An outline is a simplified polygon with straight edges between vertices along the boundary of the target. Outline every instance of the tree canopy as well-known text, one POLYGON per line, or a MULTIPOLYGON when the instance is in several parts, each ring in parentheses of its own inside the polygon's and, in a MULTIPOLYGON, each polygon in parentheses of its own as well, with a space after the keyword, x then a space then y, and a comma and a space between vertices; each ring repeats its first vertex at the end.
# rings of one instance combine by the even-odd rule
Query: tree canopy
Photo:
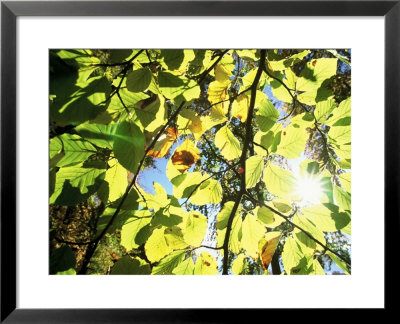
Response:
POLYGON ((50 206, 50 274, 163 274, 167 275, 248 274, 324 275, 334 269, 346 274, 351 274, 351 50, 257 49, 193 49, 129 49, 67 50, 50 50, 49 200, 50 206), (141 180, 161 166, 162 174, 149 190, 140 185, 141 180))

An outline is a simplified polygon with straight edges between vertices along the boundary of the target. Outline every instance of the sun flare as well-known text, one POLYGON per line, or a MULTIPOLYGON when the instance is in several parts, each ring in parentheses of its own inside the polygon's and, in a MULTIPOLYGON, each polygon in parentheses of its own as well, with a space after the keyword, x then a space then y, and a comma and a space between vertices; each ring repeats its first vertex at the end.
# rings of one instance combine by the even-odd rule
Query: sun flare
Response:
POLYGON ((320 199, 323 192, 322 191, 321 185, 318 179, 319 178, 311 177, 305 177, 299 179, 296 186, 296 195, 298 195, 301 199, 303 203, 308 204, 316 204, 320 202, 320 199))

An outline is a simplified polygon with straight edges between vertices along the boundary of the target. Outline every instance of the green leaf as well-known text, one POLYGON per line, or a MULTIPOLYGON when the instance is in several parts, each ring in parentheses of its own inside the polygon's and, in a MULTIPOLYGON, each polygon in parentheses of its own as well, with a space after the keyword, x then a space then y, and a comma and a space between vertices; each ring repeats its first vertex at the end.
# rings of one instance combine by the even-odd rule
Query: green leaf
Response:
POLYGON ((329 251, 326 252, 326 253, 332 260, 332 261, 336 263, 336 265, 340 267, 345 273, 349 275, 350 274, 347 267, 346 263, 343 261, 338 257, 329 251))
POLYGON ((187 198, 193 191, 196 187, 203 179, 201 172, 191 172, 193 173, 188 173, 180 174, 176 177, 175 177, 170 181, 174 184, 173 191, 174 197, 179 198, 187 198))
POLYGON ((217 180, 213 179, 209 179, 201 184, 196 191, 190 198, 190 203, 195 205, 218 204, 222 199, 222 188, 220 184, 217 180))
MULTIPOLYGON (((220 230, 221 230, 227 227, 227 224, 234 205, 236 203, 233 201, 228 201, 227 203, 226 201, 222 209, 218 214, 217 217, 216 228, 220 230)), ((240 213, 240 204, 234 216, 235 219, 240 213)))
POLYGON ((91 143, 99 147, 110 149, 114 148, 113 147, 113 137, 117 127, 117 124, 112 124, 106 125, 100 124, 85 123, 78 125, 75 129, 80 136, 87 140, 91 143))
POLYGON ((69 269, 65 271, 63 271, 57 272, 57 275, 76 275, 76 270, 72 268, 69 269))
MULTIPOLYGON (((306 232, 316 239, 324 245, 326 245, 325 237, 322 231, 318 229, 312 221, 305 217, 297 214, 293 218, 293 223, 300 227, 306 232)), ((297 228, 295 228, 293 232, 296 239, 301 245, 303 250, 311 249, 311 254, 316 249, 323 250, 323 247, 315 242, 314 240, 307 236, 304 232, 297 228)))
MULTIPOLYGON (((273 222, 270 222, 270 219, 271 215, 266 213, 266 211, 264 215, 264 210, 261 210, 261 214, 260 217, 258 217, 259 220, 264 223, 266 227, 271 228, 275 228, 283 223, 285 220, 284 218, 277 215, 271 211, 269 212, 273 213, 273 222)), ((257 217, 261 208, 265 208, 266 207, 261 207, 256 210, 257 217)), ((276 207, 280 212, 285 213, 280 209, 282 208, 278 208, 275 206, 270 206, 272 207, 276 207)), ((271 205, 270 203, 267 205, 271 205)), ((279 205, 281 204, 280 202, 279 205)))
POLYGON ((314 275, 325 275, 325 273, 321 265, 318 260, 319 259, 314 259, 313 262, 313 269, 311 273, 309 274, 314 275))
POLYGON ((339 212, 338 206, 329 203, 325 203, 320 205, 315 205, 307 208, 303 208, 302 211, 303 215, 309 219, 318 229, 324 232, 334 232, 344 228, 350 221, 350 217, 345 213, 339 212))
POLYGON ((207 219, 204 215, 199 212, 195 211, 191 211, 186 221, 184 232, 184 241, 190 245, 196 247, 200 246, 206 233, 207 225, 207 219))
POLYGON ((242 224, 242 232, 241 245, 246 251, 249 256, 255 260, 259 257, 259 251, 258 244, 260 240, 266 232, 265 226, 260 223, 255 216, 252 215, 248 213, 242 224))
POLYGON ((330 173, 330 172, 325 169, 322 172, 319 176, 319 179, 320 187, 323 193, 319 200, 323 203, 332 203, 333 205, 333 192, 332 177, 330 173))
MULTIPOLYGON (((136 210, 138 206, 138 203, 139 195, 135 188, 131 188, 126 198, 121 207, 121 209, 126 210, 136 210)), ((112 203, 111 206, 114 207, 118 206, 122 197, 121 198, 112 203)))
POLYGON ((323 82, 336 74, 337 64, 337 59, 333 58, 320 58, 307 63, 305 68, 302 71, 297 81, 296 86, 296 90, 301 91, 309 91, 316 90, 323 82))
MULTIPOLYGON (((288 90, 279 82, 275 80, 270 80, 271 89, 273 94, 278 100, 288 103, 292 103, 293 101, 293 99, 288 90)), ((282 82, 286 83, 285 81, 282 82)))
MULTIPOLYGON (((105 77, 95 77, 89 79, 87 82, 79 84, 74 88, 77 90, 70 94, 66 88, 63 92, 59 91, 53 104, 51 104, 50 110, 50 114, 53 119, 65 125, 73 123, 78 124, 95 118, 101 112, 105 111, 107 104, 107 99, 111 91, 110 85, 108 81, 105 77)), ((60 80, 61 84, 66 81, 60 80)))
POLYGON ((309 159, 301 162, 299 166, 299 172, 301 177, 303 178, 307 178, 314 177, 318 176, 319 170, 319 163, 313 160, 309 159))
POLYGON ((270 60, 268 63, 269 63, 270 68, 274 71, 281 71, 286 69, 290 67, 294 64, 300 61, 311 52, 309 50, 305 50, 301 52, 293 55, 284 59, 277 61, 270 60))
POLYGON ((219 149, 224 158, 228 160, 228 161, 233 160, 241 156, 242 151, 241 150, 239 141, 232 133, 227 126, 222 126, 218 131, 215 136, 215 144, 219 149))
POLYGON ((262 156, 255 155, 250 157, 246 160, 246 188, 251 188, 255 186, 259 181, 261 177, 264 166, 264 160, 262 156))
POLYGON ((301 263, 304 258, 304 255, 299 245, 296 241, 296 240, 290 237, 285 242, 282 254, 282 262, 285 270, 287 274, 296 274, 296 272, 292 272, 292 269, 297 267, 302 264, 301 263))
POLYGON ((133 51, 130 49, 112 49, 114 50, 110 50, 110 54, 109 59, 111 63, 121 63, 125 61, 133 54, 133 51))
POLYGON ((120 88, 119 93, 121 99, 116 95, 113 96, 107 109, 107 112, 111 114, 116 121, 120 116, 122 120, 128 117, 128 115, 121 101, 122 100, 132 115, 136 112, 132 108, 138 107, 140 110, 143 103, 144 104, 146 99, 151 98, 147 94, 141 93, 134 93, 129 91, 125 88, 120 88))
MULTIPOLYGON (((257 73, 258 68, 256 67, 251 70, 242 77, 242 80, 243 86, 241 86, 240 91, 242 91, 250 88, 254 81, 255 77, 257 73)), ((265 74, 266 73, 262 72, 257 88, 262 85, 264 84, 265 80, 265 74)))
POLYGON ((166 50, 161 50, 161 56, 163 57, 164 61, 167 66, 169 70, 174 70, 179 69, 184 60, 185 57, 184 50, 178 49, 168 49, 166 50))
POLYGON ((262 206, 257 208, 256 213, 258 220, 265 224, 272 224, 275 220, 275 213, 273 212, 269 209, 266 207, 262 206))
POLYGON ((343 173, 338 175, 339 179, 340 179, 341 187, 346 191, 349 193, 351 192, 351 172, 346 172, 348 173, 343 173))
POLYGON ((96 148, 92 145, 77 135, 69 134, 63 134, 58 137, 53 138, 50 142, 50 158, 54 157, 58 153, 63 152, 63 156, 56 165, 59 167, 71 166, 77 164, 86 160, 90 156, 96 153, 96 148))
POLYGON ((277 110, 268 98, 263 98, 258 106, 258 110, 256 114, 256 119, 258 124, 261 131, 266 132, 274 125, 277 120, 279 116, 279 112, 277 110))
POLYGON ((164 232, 165 238, 167 243, 169 247, 173 249, 173 250, 186 248, 188 245, 184 240, 183 234, 181 228, 177 226, 173 226, 171 227, 167 227, 164 232))
POLYGON ((128 121, 124 121, 118 125, 115 135, 113 146, 115 156, 118 160, 120 164, 130 171, 136 173, 139 165, 139 161, 143 158, 144 152, 145 139, 143 134, 139 127, 135 124, 128 121))
POLYGON ((50 143, 49 156, 49 168, 51 169, 55 167, 65 155, 65 153, 63 150, 63 144, 61 140, 57 137, 54 137, 56 138, 51 139, 50 143))
POLYGON ((210 253, 206 252, 201 252, 201 255, 197 258, 195 266, 194 273, 196 275, 213 275, 218 274, 218 265, 214 258, 210 253))
POLYGON ((238 55, 239 56, 243 59, 250 60, 256 62, 257 60, 257 53, 256 55, 257 50, 235 50, 235 51, 238 55))
POLYGON ((144 227, 149 224, 151 220, 152 214, 149 210, 141 210, 139 211, 134 211, 134 216, 129 218, 122 227, 121 234, 121 245, 129 252, 134 248, 138 248, 140 244, 136 243, 136 237, 140 230, 144 227))
POLYGON ((57 51, 57 55, 64 61, 68 64, 72 66, 78 67, 79 66, 84 66, 101 63, 100 62, 100 61, 97 57, 93 56, 93 54, 91 50, 85 50, 72 49, 68 50, 59 50, 57 51))
POLYGON ((296 128, 301 128, 305 129, 308 127, 313 127, 314 125, 315 119, 312 113, 310 113, 306 112, 306 113, 299 114, 291 118, 291 124, 296 128))
POLYGON ((198 84, 194 80, 190 80, 184 77, 177 76, 172 74, 168 72, 158 72, 158 78, 159 86, 162 93, 167 99, 174 99, 175 103, 179 104, 184 101, 188 102, 199 97, 200 95, 200 88, 198 84))
POLYGON ((139 258, 131 258, 130 256, 126 255, 119 259, 115 264, 111 270, 111 275, 139 275, 150 274, 151 272, 150 265, 143 260, 139 258))
POLYGON ((333 189, 333 193, 336 201, 340 208, 340 211, 351 211, 351 195, 347 192, 345 191, 341 188, 335 185, 334 185, 333 189))
POLYGON ((64 245, 57 249, 52 252, 50 258, 50 274, 76 274, 72 272, 70 273, 66 273, 67 271, 74 270, 75 264, 76 262, 75 257, 70 247, 64 245))
MULTIPOLYGON (((130 218, 134 217, 136 211, 130 210, 125 210, 121 209, 107 230, 107 233, 110 234, 114 233, 116 230, 120 230, 124 225, 130 218)), ((116 208, 111 207, 107 207, 104 211, 100 216, 97 222, 97 235, 99 235, 106 227, 112 218, 116 211, 116 208)))
POLYGON ((308 135, 305 129, 300 127, 295 127, 291 124, 286 127, 283 131, 281 137, 281 141, 278 147, 277 154, 281 155, 289 159, 293 159, 299 157, 304 150, 308 137, 308 135))
POLYGON ((342 101, 337 108, 332 111, 332 117, 330 117, 326 123, 327 125, 332 126, 336 124, 339 121, 343 119, 350 118, 351 116, 351 97, 347 98, 347 99, 342 101))
POLYGON ((212 52, 210 50, 200 49, 194 49, 193 51, 195 56, 193 60, 189 63, 189 66, 188 70, 190 74, 194 75, 198 75, 207 69, 211 61, 212 52))
POLYGON ((335 107, 335 101, 332 99, 330 99, 325 101, 319 102, 317 103, 314 112, 315 119, 319 122, 325 122, 328 115, 330 115, 330 114, 335 107))
POLYGON ((142 195, 144 196, 146 200, 143 204, 148 208, 152 209, 156 212, 161 208, 165 207, 170 204, 170 198, 169 200, 166 192, 162 185, 159 184, 155 182, 153 182, 153 186, 155 191, 155 195, 150 194, 146 192, 142 191, 142 195))
POLYGON ((254 137, 254 143, 260 144, 258 145, 254 145, 254 149, 256 154, 262 156, 266 156, 268 155, 268 151, 274 140, 274 132, 270 130, 266 133, 259 131, 258 131, 254 137))
POLYGON ((177 267, 173 269, 172 273, 176 275, 193 275, 195 266, 193 261, 192 258, 193 257, 188 257, 185 261, 181 262, 177 267))
POLYGON ((166 66, 168 70, 180 70, 185 69, 189 61, 193 60, 195 57, 195 55, 193 50, 171 49, 165 49, 161 50, 161 55, 164 61, 162 66, 166 66))
POLYGON ((272 201, 273 206, 278 209, 281 213, 287 213, 291 211, 292 209, 292 207, 289 201, 277 198, 272 201))
MULTIPOLYGON (((218 213, 217 218, 216 226, 217 230, 217 246, 219 247, 223 245, 226 234, 226 229, 229 218, 235 203, 235 202, 231 201, 227 201, 224 205, 221 211, 218 213)), ((240 249, 240 240, 242 236, 241 230, 242 224, 242 219, 240 215, 240 211, 241 209, 240 204, 234 216, 232 224, 232 228, 230 234, 229 242, 228 246, 230 251, 234 253, 239 253, 240 249)))
POLYGON ((295 188, 296 183, 296 179, 291 172, 287 171, 269 163, 266 168, 263 179, 267 188, 269 192, 275 195, 282 197, 292 194, 295 188))
POLYGON ((127 90, 131 91, 132 92, 141 92, 146 90, 149 86, 151 82, 152 78, 152 73, 149 68, 139 68, 139 69, 132 71, 127 74, 126 80, 126 84, 127 90))
POLYGON ((158 130, 162 126, 165 124, 167 116, 167 106, 163 97, 157 95, 155 100, 149 104, 141 107, 141 102, 134 105, 136 117, 134 119, 137 124, 142 126, 147 132, 154 132, 158 130))
POLYGON ((335 123, 335 125, 331 127, 328 134, 331 141, 332 141, 336 144, 347 144, 351 142, 351 127, 350 125, 346 125, 342 126, 340 124, 344 123, 346 124, 349 122, 342 120, 335 123), (337 126, 336 124, 341 123, 337 126))
POLYGON ((152 222, 153 225, 158 226, 156 225, 171 226, 179 225, 184 221, 182 220, 188 218, 186 214, 183 218, 180 214, 176 214, 176 210, 180 208, 169 206, 165 207, 167 208, 163 208, 156 212, 154 215, 152 222))
POLYGON ((145 250, 147 258, 152 262, 154 262, 158 261, 171 252, 172 252, 172 249, 168 246, 164 233, 165 228, 161 227, 154 230, 150 237, 148 239, 145 245, 145 250))
POLYGON ((346 169, 350 169, 351 167, 351 145, 339 145, 335 144, 334 146, 334 150, 335 152, 341 160, 340 162, 342 163, 342 168, 346 169))
POLYGON ((105 163, 97 163, 98 167, 90 167, 96 164, 91 164, 60 168, 56 175, 56 180, 54 192, 50 198, 50 204, 65 205, 74 205, 85 200, 99 188, 105 176, 105 163))
POLYGON ((318 102, 323 101, 332 97, 333 95, 332 91, 326 88, 321 86, 325 80, 329 79, 336 74, 337 64, 337 59, 329 58, 322 58, 313 60, 307 63, 296 82, 296 90, 302 92, 296 97, 299 101, 308 105, 314 105, 318 102))
POLYGON ((245 274, 245 273, 247 269, 247 257, 244 253, 240 253, 233 262, 232 267, 232 272, 234 275, 238 275, 245 274))
POLYGON ((152 274, 155 275, 169 275, 173 274, 174 269, 182 262, 185 256, 186 251, 182 250, 184 251, 175 251, 163 258, 159 263, 159 264, 152 269, 152 274))
POLYGON ((116 159, 109 161, 110 167, 106 172, 105 180, 108 184, 109 188, 109 194, 108 198, 111 202, 116 200, 122 196, 125 193, 128 183, 127 179, 128 177, 126 169, 120 165, 116 159))

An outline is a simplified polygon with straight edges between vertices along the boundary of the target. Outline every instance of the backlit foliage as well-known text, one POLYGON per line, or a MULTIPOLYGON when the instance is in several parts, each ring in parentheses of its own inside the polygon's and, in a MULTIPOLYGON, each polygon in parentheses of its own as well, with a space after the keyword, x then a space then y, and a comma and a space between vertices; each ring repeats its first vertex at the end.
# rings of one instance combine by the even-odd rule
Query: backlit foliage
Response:
POLYGON ((327 274, 333 264, 347 274, 351 272, 350 236, 351 232, 351 50, 243 49, 147 50, 143 49, 83 50, 60 50, 50 50, 50 150, 50 274, 148 274, 157 275, 268 274, 327 274), (159 182, 154 182, 151 190, 140 186, 139 181, 159 166, 165 165, 159 182))

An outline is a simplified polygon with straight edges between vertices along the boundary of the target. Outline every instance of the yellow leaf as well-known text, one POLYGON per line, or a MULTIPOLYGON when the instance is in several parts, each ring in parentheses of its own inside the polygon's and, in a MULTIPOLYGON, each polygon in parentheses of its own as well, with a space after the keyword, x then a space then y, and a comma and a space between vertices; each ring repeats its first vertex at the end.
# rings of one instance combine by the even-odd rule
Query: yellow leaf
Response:
POLYGON ((199 140, 199 139, 203 133, 207 130, 205 123, 203 122, 204 118, 205 117, 201 116, 196 115, 190 122, 189 124, 189 128, 195 138, 195 140, 199 140))
POLYGON ((217 109, 223 112, 223 115, 226 115, 228 111, 229 105, 229 100, 228 89, 230 85, 230 80, 227 80, 222 82, 218 81, 214 81, 210 83, 208 90, 208 99, 210 103, 214 105, 217 109))
POLYGON ((229 161, 233 160, 241 156, 242 151, 241 150, 239 141, 232 133, 227 126, 222 126, 216 134, 215 139, 215 144, 219 149, 224 157, 229 161))
POLYGON ((244 123, 247 119, 249 102, 248 101, 248 96, 244 94, 242 94, 236 98, 232 105, 232 116, 238 118, 244 123))
POLYGON ((216 261, 212 255, 210 253, 206 252, 201 252, 201 255, 197 258, 195 266, 194 273, 196 275, 214 275, 218 274, 218 265, 216 261))
POLYGON ((215 68, 215 79, 220 82, 230 81, 229 80, 231 75, 231 71, 229 70, 229 66, 221 64, 217 64, 215 68))

